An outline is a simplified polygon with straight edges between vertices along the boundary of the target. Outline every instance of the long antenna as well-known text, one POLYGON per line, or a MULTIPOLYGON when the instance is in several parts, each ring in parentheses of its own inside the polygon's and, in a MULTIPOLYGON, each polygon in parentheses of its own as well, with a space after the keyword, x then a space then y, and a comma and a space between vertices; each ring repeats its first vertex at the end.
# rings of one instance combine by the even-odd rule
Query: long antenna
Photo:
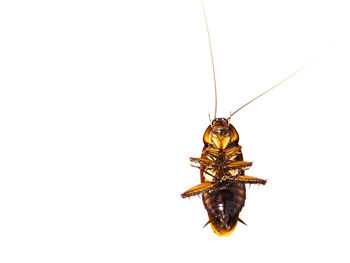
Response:
POLYGON ((214 120, 216 119, 217 109, 217 93, 216 80, 214 64, 213 54, 212 49, 210 35, 209 30, 206 13, 205 9, 204 2, 205 1, 201 0, 203 12, 205 20, 208 37, 210 50, 212 66, 213 74, 214 83, 215 93, 215 109, 214 120))
POLYGON ((251 100, 249 101, 245 104, 232 113, 230 115, 228 119, 229 121, 231 117, 246 106, 253 102, 254 101, 267 93, 280 85, 294 76, 302 70, 308 65, 316 59, 316 57, 313 57, 306 63, 296 71, 272 87, 262 93, 251 100))

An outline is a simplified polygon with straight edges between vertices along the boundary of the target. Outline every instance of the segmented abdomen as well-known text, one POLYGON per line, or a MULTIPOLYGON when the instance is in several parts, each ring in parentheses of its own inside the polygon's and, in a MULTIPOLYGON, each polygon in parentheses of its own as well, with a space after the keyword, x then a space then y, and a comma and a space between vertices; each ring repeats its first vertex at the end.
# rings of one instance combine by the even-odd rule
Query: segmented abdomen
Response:
POLYGON ((238 217, 245 203, 246 193, 245 185, 242 183, 236 183, 230 186, 229 186, 227 190, 222 190, 217 192, 211 193, 203 194, 202 199, 210 220, 215 218, 211 223, 212 228, 218 235, 223 236, 229 235, 234 229, 237 223, 238 217))
MULTIPOLYGON (((226 189, 210 193, 206 193, 202 195, 203 204, 206 209, 208 213, 209 219, 211 222, 210 224, 215 233, 221 236, 227 236, 231 234, 234 230, 237 224, 239 214, 244 206, 246 197, 246 192, 245 183, 235 182, 226 189)), ((227 154, 223 153, 219 153, 215 158, 219 160, 224 163, 224 161, 228 158, 227 154)), ((243 157, 242 152, 236 156, 229 160, 238 161, 243 161, 243 157)), ((207 181, 205 173, 201 172, 201 182, 207 181)), ((207 159, 206 152, 206 147, 204 147, 202 154, 202 158, 207 159)), ((244 170, 239 170, 240 175, 244 175, 244 170)), ((225 164, 221 167, 221 171, 225 168, 225 164)), ((219 170, 216 174, 218 175, 222 174, 219 170)), ((236 173, 233 169, 230 173, 236 173)))

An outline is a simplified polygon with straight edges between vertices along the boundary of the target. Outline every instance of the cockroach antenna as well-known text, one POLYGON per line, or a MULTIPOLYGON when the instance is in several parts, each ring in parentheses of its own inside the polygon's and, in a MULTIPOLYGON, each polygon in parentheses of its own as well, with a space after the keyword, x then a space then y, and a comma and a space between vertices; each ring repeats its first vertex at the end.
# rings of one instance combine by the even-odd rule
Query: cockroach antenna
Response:
POLYGON ((246 103, 230 114, 230 115, 227 119, 229 122, 231 118, 231 117, 239 111, 257 99, 261 97, 270 91, 279 86, 283 83, 285 82, 294 76, 302 70, 314 60, 316 58, 312 58, 311 60, 306 63, 296 71, 272 87, 262 93, 246 103))
POLYGON ((214 120, 216 119, 217 109, 217 91, 216 80, 215 71, 213 55, 211 41, 208 24, 205 7, 204 2, 204 0, 201 0, 202 7, 205 21, 208 38, 210 51, 212 65, 213 77, 214 82, 215 96, 215 105, 214 120))
POLYGON ((257 99, 261 97, 270 91, 274 89, 293 77, 298 73, 301 71, 315 60, 323 55, 331 46, 327 46, 319 55, 313 57, 307 62, 303 65, 297 70, 287 77, 278 83, 262 93, 249 101, 243 105, 233 112, 230 112, 230 116, 226 119, 229 121, 230 121, 231 117, 239 111, 257 99))

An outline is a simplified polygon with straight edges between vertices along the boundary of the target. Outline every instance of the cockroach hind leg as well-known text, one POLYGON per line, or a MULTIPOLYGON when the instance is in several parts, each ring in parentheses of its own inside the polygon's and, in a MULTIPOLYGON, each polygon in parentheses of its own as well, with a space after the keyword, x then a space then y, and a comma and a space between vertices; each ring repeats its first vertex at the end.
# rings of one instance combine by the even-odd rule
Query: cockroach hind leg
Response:
POLYGON ((247 225, 242 219, 238 218, 238 221, 247 226, 247 225))
POLYGON ((189 189, 180 195, 184 198, 186 198, 197 195, 200 195, 211 190, 215 190, 217 188, 216 185, 210 182, 204 182, 200 184, 193 187, 189 189))

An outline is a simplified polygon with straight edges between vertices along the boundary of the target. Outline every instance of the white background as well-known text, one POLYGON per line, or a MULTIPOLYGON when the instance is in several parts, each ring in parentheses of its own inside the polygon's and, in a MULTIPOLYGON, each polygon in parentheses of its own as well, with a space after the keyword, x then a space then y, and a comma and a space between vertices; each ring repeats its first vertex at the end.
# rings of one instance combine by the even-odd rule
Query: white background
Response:
POLYGON ((247 202, 240 216, 249 226, 239 225, 229 238, 220 238, 208 227, 201 230, 208 217, 199 198, 183 200, 180 193, 199 183, 199 172, 189 166, 188 156, 200 156, 203 132, 209 123, 207 113, 213 114, 213 88, 209 49, 200 0, 71 1, 2 1, 0 5, 0 226, 0 262, 301 262, 349 262, 349 189, 350 185, 349 162, 349 79, 350 61, 348 37, 350 21, 346 1, 270 0, 205 0, 216 66, 219 101, 218 116, 227 117, 229 112, 288 76, 311 58, 320 54, 331 44, 330 49, 295 77, 238 113, 232 120, 240 135, 245 159, 255 163, 247 174, 268 179, 268 184, 262 187, 252 186, 247 192, 247 202))

